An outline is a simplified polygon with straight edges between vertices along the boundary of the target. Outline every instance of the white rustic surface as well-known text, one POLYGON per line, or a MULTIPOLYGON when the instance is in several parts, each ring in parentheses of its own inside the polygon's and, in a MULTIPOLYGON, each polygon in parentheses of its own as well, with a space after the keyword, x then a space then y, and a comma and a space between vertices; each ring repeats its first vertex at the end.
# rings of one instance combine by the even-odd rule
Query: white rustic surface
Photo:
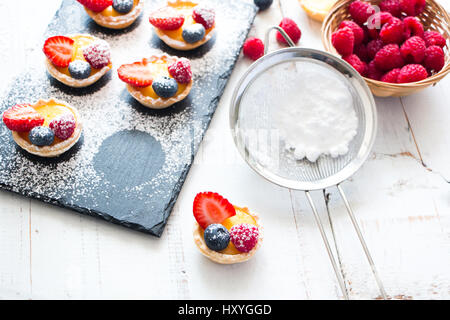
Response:
MULTIPOLYGON (((158 239, 13 194, 0 191, 0 299, 43 299, 134 298, 141 299, 204 298, 237 299, 241 298, 310 299, 340 299, 341 295, 310 210, 302 193, 281 188, 268 183, 247 167, 235 150, 228 127, 228 108, 234 86, 251 62, 241 57, 237 65, 185 184, 162 238, 158 239), (191 234, 193 199, 196 193, 205 190, 217 191, 238 205, 247 206, 262 216, 266 232, 266 240, 259 253, 248 263, 231 266, 216 265, 202 257, 193 244, 191 234)), ((434 87, 406 98, 377 99, 379 122, 378 137, 370 160, 356 175, 343 185, 353 206, 388 293, 393 299, 450 299, 450 76, 434 87)), ((0 22, 0 81, 2 94, 9 80, 29 63, 41 63, 26 59, 32 50, 41 50, 40 37, 59 4, 60 0, 42 1, 0 1, 0 12, 7 12, 0 22)), ((337 254, 350 299, 377 299, 378 292, 360 247, 336 190, 329 189, 326 202, 321 192, 314 194, 334 250, 337 254)), ((262 37, 267 26, 278 24, 283 14, 296 20, 304 33, 300 46, 321 48, 319 24, 308 19, 295 0, 276 0, 271 8, 257 16, 251 35, 262 37)), ((450 8, 450 0, 442 0, 443 4, 450 8)))

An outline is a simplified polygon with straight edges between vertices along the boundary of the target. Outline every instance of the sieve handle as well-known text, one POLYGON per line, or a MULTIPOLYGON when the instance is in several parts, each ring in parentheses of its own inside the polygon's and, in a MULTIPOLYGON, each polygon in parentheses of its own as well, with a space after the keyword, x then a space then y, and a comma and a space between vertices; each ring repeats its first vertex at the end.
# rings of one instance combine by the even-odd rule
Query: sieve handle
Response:
POLYGON ((266 55, 268 53, 269 43, 270 34, 272 30, 276 30, 279 31, 290 47, 294 47, 295 45, 295 44, 291 39, 289 36, 281 27, 277 26, 272 26, 266 31, 264 45, 265 43, 264 51, 264 55, 266 55))

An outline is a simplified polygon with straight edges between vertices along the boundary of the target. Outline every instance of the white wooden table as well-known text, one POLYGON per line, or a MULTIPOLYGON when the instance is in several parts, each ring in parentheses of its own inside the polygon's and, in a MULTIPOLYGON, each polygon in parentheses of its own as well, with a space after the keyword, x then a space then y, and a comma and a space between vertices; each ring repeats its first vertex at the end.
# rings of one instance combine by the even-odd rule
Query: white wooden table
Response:
MULTIPOLYGON (((156 238, 6 192, 0 192, 0 298, 39 299, 137 298, 142 299, 204 298, 237 299, 243 298, 308 299, 340 299, 341 295, 332 268, 303 193, 276 187, 255 174, 241 159, 234 147, 228 127, 228 112, 231 95, 237 81, 251 62, 240 58, 190 172, 162 238, 156 238), (219 192, 235 204, 248 207, 261 215, 266 229, 265 243, 259 253, 250 261, 244 264, 229 266, 216 265, 200 255, 192 241, 192 202, 196 193, 207 190, 219 192)), ((379 118, 378 136, 372 155, 364 167, 343 186, 351 202, 389 295, 395 299, 450 299, 450 76, 434 87, 406 98, 376 99, 379 118)), ((22 0, 0 2, 0 11, 9 13, 0 20, 0 84, 3 92, 7 84, 26 65, 40 62, 27 60, 33 50, 41 50, 41 36, 59 4, 59 0, 43 1, 22 0)), ((339 261, 348 292, 351 299, 374 299, 380 295, 348 217, 335 189, 326 192, 326 203, 321 192, 314 194, 339 261)), ((303 33, 300 45, 322 49, 319 24, 307 18, 296 0, 275 0, 271 8, 257 16, 251 35, 262 37, 267 27, 279 23, 283 14, 297 21, 303 33)), ((441 1, 450 9, 450 0, 441 1)))

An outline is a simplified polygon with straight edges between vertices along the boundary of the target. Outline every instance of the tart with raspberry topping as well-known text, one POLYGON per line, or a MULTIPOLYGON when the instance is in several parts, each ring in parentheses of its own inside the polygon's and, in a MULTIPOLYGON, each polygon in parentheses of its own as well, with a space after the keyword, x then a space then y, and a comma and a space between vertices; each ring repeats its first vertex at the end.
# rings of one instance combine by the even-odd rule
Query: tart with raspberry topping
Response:
POLYGON ((127 84, 127 89, 131 95, 143 105, 150 108, 157 109, 161 109, 166 108, 186 98, 191 90, 193 83, 191 67, 188 59, 184 58, 179 58, 162 54, 164 55, 154 55, 137 62, 130 64, 124 64, 118 70, 118 77, 127 84))
POLYGON ((109 44, 105 41, 90 35, 84 34, 78 34, 66 36, 54 36, 47 39, 44 44, 43 51, 46 56, 46 66, 50 75, 59 81, 71 87, 79 88, 89 86, 96 82, 110 70, 112 69, 111 57, 109 44))
POLYGON ((134 23, 141 13, 144 7, 144 0, 76 0, 83 5, 87 13, 98 25, 112 29, 123 29, 134 23))
POLYGON ((241 208, 233 205, 226 199, 216 193, 210 192, 199 193, 195 198, 193 211, 196 221, 193 232, 194 242, 202 254, 214 262, 222 264, 233 264, 247 261, 254 255, 261 245, 263 240, 263 232, 258 215, 250 212, 247 208, 241 208))
POLYGON ((201 5, 194 1, 186 0, 174 0, 168 1, 167 5, 151 13, 149 19, 150 23, 154 26, 156 35, 169 46, 178 50, 192 50, 206 43, 213 37, 215 29, 215 13, 214 9, 201 5))
POLYGON ((77 110, 66 103, 52 98, 48 100, 40 100, 33 104, 19 104, 11 107, 3 113, 3 123, 11 130, 14 141, 23 149, 32 154, 44 157, 56 157, 67 151, 78 142, 82 132, 82 124, 77 110))

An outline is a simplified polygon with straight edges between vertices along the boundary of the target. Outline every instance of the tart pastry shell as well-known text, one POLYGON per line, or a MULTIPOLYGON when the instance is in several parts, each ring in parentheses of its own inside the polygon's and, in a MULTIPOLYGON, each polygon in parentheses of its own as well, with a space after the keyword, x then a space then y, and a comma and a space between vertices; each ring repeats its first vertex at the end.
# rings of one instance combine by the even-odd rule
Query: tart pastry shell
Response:
POLYGON ((97 13, 85 7, 85 10, 90 17, 99 25, 107 28, 114 29, 123 29, 129 26, 134 23, 134 22, 142 12, 144 5, 144 1, 140 0, 137 5, 133 9, 133 10, 128 13, 124 15, 116 16, 105 16, 101 14, 101 12, 97 13))
POLYGON ((175 49, 178 50, 185 51, 192 50, 201 46, 210 40, 211 40, 214 35, 215 31, 215 25, 213 28, 203 39, 195 43, 189 43, 182 41, 176 40, 170 37, 163 32, 159 29, 155 27, 155 32, 158 37, 166 44, 170 47, 175 49))
POLYGON ((50 103, 57 103, 62 104, 72 111, 75 117, 76 121, 76 127, 74 132, 71 137, 54 145, 40 147, 32 144, 26 140, 22 138, 18 131, 12 131, 12 136, 15 142, 23 149, 30 153, 38 156, 50 158, 52 157, 56 157, 62 154, 67 151, 76 144, 81 136, 82 130, 82 125, 78 111, 74 108, 70 106, 65 102, 59 101, 55 99, 51 98, 50 100, 40 100, 33 105, 33 107, 40 106, 50 103))
POLYGON ((211 250, 207 246, 202 235, 203 230, 199 224, 195 222, 193 233, 194 242, 202 254, 211 260, 217 263, 222 264, 230 264, 241 263, 249 260, 254 255, 261 245, 263 240, 263 229, 260 225, 260 220, 258 215, 252 213, 251 215, 255 220, 257 226, 259 230, 259 236, 258 241, 256 245, 250 252, 237 254, 235 255, 225 254, 211 250))

